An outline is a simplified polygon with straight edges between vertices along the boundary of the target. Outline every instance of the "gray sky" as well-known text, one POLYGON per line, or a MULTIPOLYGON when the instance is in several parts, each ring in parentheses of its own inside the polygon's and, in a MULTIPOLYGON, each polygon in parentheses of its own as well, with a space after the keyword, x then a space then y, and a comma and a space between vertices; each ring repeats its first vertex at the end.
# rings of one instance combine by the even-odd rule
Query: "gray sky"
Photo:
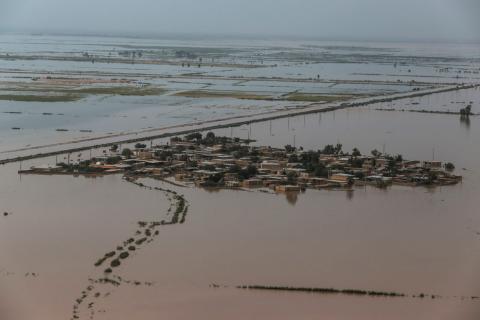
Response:
POLYGON ((59 32, 138 33, 155 34, 178 33, 280 35, 314 37, 321 38, 407 40, 431 39, 438 40, 480 40, 480 0, 127 0, 0 0, 0 30, 37 32, 54 31, 59 32))

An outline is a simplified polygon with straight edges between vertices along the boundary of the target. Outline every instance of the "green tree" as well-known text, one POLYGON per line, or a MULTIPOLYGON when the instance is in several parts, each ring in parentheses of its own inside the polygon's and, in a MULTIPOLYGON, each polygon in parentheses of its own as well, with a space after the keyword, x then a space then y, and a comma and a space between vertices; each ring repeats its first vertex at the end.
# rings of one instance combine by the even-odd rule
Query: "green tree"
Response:
POLYGON ((454 164, 450 162, 449 162, 445 164, 445 169, 449 171, 453 171, 455 168, 454 164))
POLYGON ((352 152, 352 156, 355 157, 359 157, 361 156, 361 152, 358 150, 360 149, 354 148, 352 152))
POLYGON ((296 148, 290 145, 286 145, 285 147, 285 151, 288 153, 291 153, 295 151, 296 149, 296 148))
POLYGON ((371 154, 376 158, 380 156, 382 154, 377 150, 375 149, 371 151, 371 154))
POLYGON ((335 153, 335 147, 332 145, 326 145, 322 151, 323 155, 324 154, 330 155, 335 153))
POLYGON ((342 150, 342 144, 338 143, 337 144, 335 147, 335 154, 340 154, 342 150))
POLYGON ((295 172, 291 171, 287 173, 287 182, 290 184, 295 184, 297 179, 297 174, 295 172))
POLYGON ((202 140, 202 134, 198 132, 196 132, 194 133, 188 134, 188 135, 184 137, 189 141, 193 141, 194 140, 198 141, 202 140))
POLYGON ((129 158, 133 155, 133 151, 131 149, 127 148, 126 148, 122 150, 122 156, 127 157, 125 158, 129 158))
POLYGON ((299 162, 298 156, 295 154, 291 154, 288 159, 288 162, 291 163, 295 163, 299 162))

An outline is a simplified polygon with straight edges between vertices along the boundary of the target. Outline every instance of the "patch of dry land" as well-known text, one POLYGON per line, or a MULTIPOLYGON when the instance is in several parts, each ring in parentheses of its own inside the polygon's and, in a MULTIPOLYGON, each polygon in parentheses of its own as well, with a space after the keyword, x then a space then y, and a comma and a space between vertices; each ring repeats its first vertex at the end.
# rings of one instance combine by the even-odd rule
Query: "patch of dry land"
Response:
POLYGON ((359 98, 362 96, 350 95, 330 95, 310 93, 290 93, 282 98, 287 101, 298 102, 329 102, 344 101, 349 100, 355 98, 359 98))
POLYGON ((71 81, 70 79, 42 82, 14 83, 6 83, 0 90, 0 100, 12 101, 35 102, 69 102, 81 100, 89 96, 102 95, 139 96, 154 96, 163 94, 167 91, 160 86, 146 85, 141 86, 134 84, 113 80, 109 82, 102 82, 103 85, 98 85, 98 82, 93 81, 88 83, 71 81))
POLYGON ((309 93, 290 93, 277 97, 273 95, 262 94, 251 92, 225 91, 199 90, 190 90, 188 91, 181 91, 174 94, 177 96, 192 98, 226 98, 250 100, 280 101, 303 102, 326 102, 344 101, 360 97, 362 96, 350 95, 332 95, 309 93))
POLYGON ((231 98, 235 99, 256 100, 273 100, 272 96, 260 94, 246 92, 228 91, 219 91, 197 90, 191 90, 185 91, 178 92, 174 95, 178 96, 192 98, 231 98))

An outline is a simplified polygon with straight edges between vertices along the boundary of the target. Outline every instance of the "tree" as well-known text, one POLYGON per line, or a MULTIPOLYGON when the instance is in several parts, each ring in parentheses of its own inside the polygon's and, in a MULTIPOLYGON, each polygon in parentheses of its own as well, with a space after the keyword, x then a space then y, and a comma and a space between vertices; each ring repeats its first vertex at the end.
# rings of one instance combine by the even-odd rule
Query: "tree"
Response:
POLYGON ((453 171, 455 168, 454 164, 450 162, 445 164, 445 169, 449 171, 453 171))
POLYGON ((361 156, 361 152, 356 148, 354 148, 352 152, 352 156, 354 157, 358 157, 361 156))
POLYGON ((299 162, 298 156, 295 154, 291 154, 288 159, 288 162, 291 163, 295 163, 299 162))
POLYGON ((173 152, 172 151, 164 150, 158 150, 156 151, 155 152, 155 156, 162 161, 166 161, 173 156, 173 152))
POLYGON ((122 150, 122 156, 127 157, 125 158, 129 158, 133 155, 133 151, 128 148, 126 148, 122 150))
POLYGON ((382 154, 377 150, 375 149, 371 151, 371 154, 376 158, 380 156, 382 154))
POLYGON ((337 144, 335 147, 335 154, 340 154, 340 153, 342 150, 342 144, 338 143, 337 144))
POLYGON ((362 159, 358 158, 355 158, 351 160, 351 163, 352 167, 358 168, 362 168, 364 161, 362 159))
POLYGON ((214 140, 215 138, 215 134, 212 132, 208 132, 206 136, 206 139, 209 140, 214 140))
POLYGON ((248 179, 256 175, 258 172, 257 168, 255 166, 249 165, 248 167, 239 171, 238 174, 239 178, 242 180, 248 179))
POLYGON ((324 164, 319 164, 315 167, 314 172, 315 176, 318 177, 328 177, 328 171, 324 164))
POLYGON ((291 171, 287 173, 287 182, 290 184, 294 184, 296 183, 297 175, 294 171, 291 171))
POLYGON ((107 164, 111 165, 119 163, 121 161, 121 157, 117 156, 115 157, 108 157, 105 162, 107 164))
POLYGON ((387 163, 387 167, 391 175, 395 175, 397 171, 396 162, 394 158, 393 157, 389 157, 387 163))
POLYGON ((326 145, 323 150, 322 153, 325 154, 330 155, 335 153, 335 147, 332 145, 326 145))
POLYGON ((286 145, 285 148, 285 149, 287 153, 291 153, 295 151, 296 149, 296 148, 290 145, 286 145))
POLYGON ((198 132, 196 132, 194 133, 188 134, 185 138, 189 141, 195 140, 198 141, 202 139, 202 134, 198 132))

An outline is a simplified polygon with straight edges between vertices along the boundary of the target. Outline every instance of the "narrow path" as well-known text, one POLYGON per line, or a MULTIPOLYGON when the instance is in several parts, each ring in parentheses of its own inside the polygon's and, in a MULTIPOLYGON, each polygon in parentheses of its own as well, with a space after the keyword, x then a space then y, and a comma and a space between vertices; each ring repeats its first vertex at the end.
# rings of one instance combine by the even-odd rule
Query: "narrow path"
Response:
POLYGON ((160 232, 160 228, 170 225, 181 224, 185 222, 189 206, 188 202, 184 197, 175 191, 163 188, 147 186, 137 181, 138 176, 124 176, 126 181, 146 190, 162 192, 170 203, 170 206, 166 214, 164 219, 159 218, 158 221, 137 221, 138 228, 133 234, 114 248, 106 253, 94 263, 95 270, 89 278, 88 283, 86 287, 75 300, 73 304, 71 319, 89 319, 93 320, 98 313, 102 314, 107 312, 101 306, 102 299, 107 298, 113 293, 114 289, 122 285, 143 286, 153 286, 153 282, 133 280, 126 280, 119 275, 119 269, 128 262, 145 246, 153 242, 160 232))

